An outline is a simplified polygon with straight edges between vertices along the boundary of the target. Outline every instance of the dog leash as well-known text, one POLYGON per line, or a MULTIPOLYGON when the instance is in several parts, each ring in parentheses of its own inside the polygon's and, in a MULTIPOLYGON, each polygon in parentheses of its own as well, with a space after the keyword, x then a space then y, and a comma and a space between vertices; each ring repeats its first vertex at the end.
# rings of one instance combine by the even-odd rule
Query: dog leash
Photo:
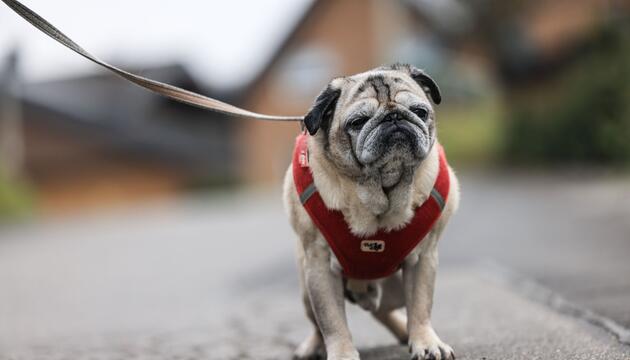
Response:
POLYGON ((104 62, 88 52, 35 12, 16 0, 1 0, 11 9, 38 29, 50 37, 76 53, 127 80, 148 90, 171 99, 201 108, 239 117, 247 117, 261 120, 278 121, 303 121, 303 116, 282 116, 262 114, 246 110, 218 100, 168 84, 134 74, 104 62))

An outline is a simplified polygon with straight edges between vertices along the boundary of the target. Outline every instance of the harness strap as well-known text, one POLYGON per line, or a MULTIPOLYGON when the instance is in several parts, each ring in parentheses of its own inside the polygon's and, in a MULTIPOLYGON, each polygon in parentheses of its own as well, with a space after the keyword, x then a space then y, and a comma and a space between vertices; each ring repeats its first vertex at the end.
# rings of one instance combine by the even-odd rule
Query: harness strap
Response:
MULTIPOLYGON (((303 205, 318 191, 313 181, 299 194, 300 203, 303 205)), ((437 190, 435 186, 431 189, 430 197, 436 202, 440 209, 440 211, 443 211, 446 204, 444 199, 438 190, 437 190)))
POLYGON ((11 9, 45 34, 76 53, 123 78, 141 87, 158 94, 180 102, 199 107, 204 109, 235 116, 253 118, 261 120, 280 121, 303 121, 303 116, 282 116, 262 114, 246 110, 224 102, 168 84, 154 80, 131 73, 109 64, 99 59, 84 49, 39 15, 18 1, 14 0, 1 0, 11 9))

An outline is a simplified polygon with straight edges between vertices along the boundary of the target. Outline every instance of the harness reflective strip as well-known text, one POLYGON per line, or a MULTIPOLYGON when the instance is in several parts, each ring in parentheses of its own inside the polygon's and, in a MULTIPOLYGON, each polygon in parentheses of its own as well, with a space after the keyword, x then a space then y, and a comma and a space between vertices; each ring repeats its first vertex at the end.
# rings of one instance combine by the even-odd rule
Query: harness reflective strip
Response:
POLYGON ((308 200, 317 190, 313 182, 300 194, 300 201, 303 206, 308 200))
MULTIPOLYGON (((310 198, 317 190, 314 184, 315 183, 311 183, 299 196, 301 204, 305 204, 310 198)), ((441 194, 434 188, 432 188, 430 196, 435 200, 439 207, 441 211, 444 210, 445 202, 441 194)))
POLYGON ((441 211, 443 210, 445 206, 445 202, 442 196, 437 190, 438 189, 434 188, 431 191, 431 195, 433 198, 437 203, 440 208, 440 212, 441 211))

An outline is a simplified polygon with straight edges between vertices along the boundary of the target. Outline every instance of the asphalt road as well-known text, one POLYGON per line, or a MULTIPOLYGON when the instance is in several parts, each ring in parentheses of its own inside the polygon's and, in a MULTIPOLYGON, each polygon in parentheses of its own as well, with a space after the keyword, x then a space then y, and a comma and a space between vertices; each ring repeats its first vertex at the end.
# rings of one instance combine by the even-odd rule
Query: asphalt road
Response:
MULTIPOLYGON (((310 331, 301 309, 293 256, 295 241, 282 211, 278 194, 245 194, 199 196, 101 213, 0 228, 0 359, 106 359, 120 358, 167 359, 184 358, 223 359, 288 359, 295 345, 310 331)), ((630 183, 623 179, 590 178, 508 177, 465 175, 463 179, 463 206, 441 242, 441 259, 433 321, 442 338, 454 347, 460 359, 630 359, 630 346, 624 345, 606 327, 622 331, 630 325, 630 242, 629 235, 630 183)), ((394 346, 394 339, 357 308, 349 306, 349 320, 363 359, 409 359, 404 347, 394 346)))
POLYGON ((630 179, 579 174, 568 176, 544 177, 539 176, 497 177, 464 176, 462 210, 449 227, 448 240, 441 243, 443 260, 458 263, 470 260, 488 259, 529 277, 550 288, 579 305, 597 311, 630 329, 630 179))

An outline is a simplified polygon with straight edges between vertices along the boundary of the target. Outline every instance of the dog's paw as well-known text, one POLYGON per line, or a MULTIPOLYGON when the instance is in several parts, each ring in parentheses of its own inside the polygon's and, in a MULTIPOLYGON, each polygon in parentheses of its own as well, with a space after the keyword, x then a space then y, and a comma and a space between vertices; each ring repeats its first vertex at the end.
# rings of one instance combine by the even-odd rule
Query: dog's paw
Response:
POLYGON ((452 348, 447 344, 441 341, 433 329, 429 328, 425 333, 425 335, 409 341, 409 352, 410 350, 412 360, 421 360, 425 359, 436 360, 455 360, 455 354, 452 348))
POLYGON ((316 332, 305 339, 298 347, 295 351, 293 355, 293 360, 326 360, 326 354, 324 344, 322 338, 316 332))

